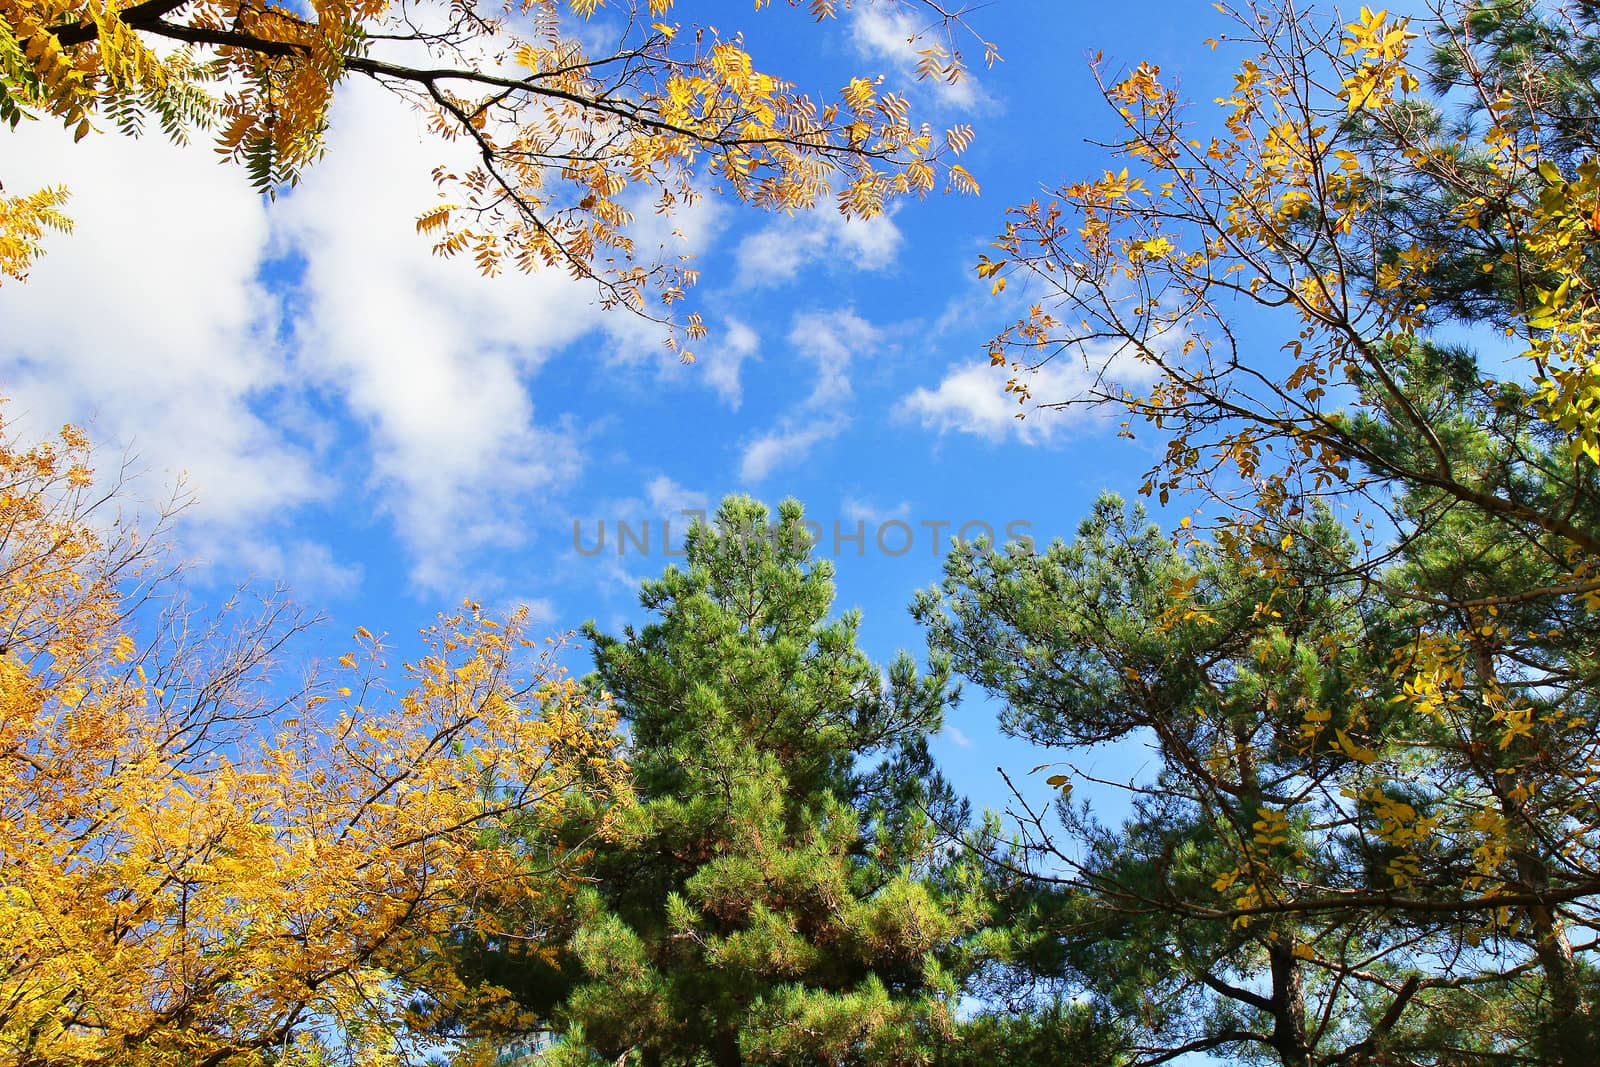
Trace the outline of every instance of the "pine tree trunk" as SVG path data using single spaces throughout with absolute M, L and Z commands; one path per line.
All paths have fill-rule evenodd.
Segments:
M 1550 1002 L 1549 1017 L 1543 1022 L 1542 1044 L 1551 1061 L 1561 1067 L 1587 1067 L 1600 1062 L 1600 1034 L 1596 1033 L 1594 1013 L 1579 976 L 1564 922 L 1554 907 L 1539 905 L 1528 908 L 1527 915 L 1535 936 L 1533 948 L 1542 972 Z M 1532 893 L 1543 893 L 1549 890 L 1549 865 L 1528 825 L 1530 821 L 1526 801 L 1513 798 L 1533 795 L 1535 783 L 1517 774 L 1514 787 L 1501 795 L 1500 807 L 1518 846 L 1513 854 L 1519 882 Z M 1499 685 L 1492 657 L 1481 643 L 1475 647 L 1476 666 L 1486 685 L 1498 689 Z
M 738 1040 L 738 1033 L 734 1030 L 722 1030 L 717 1037 L 716 1046 L 713 1050 L 713 1061 L 716 1067 L 740 1067 L 742 1060 Z
M 1543 1045 L 1552 1062 L 1565 1067 L 1587 1067 L 1600 1062 L 1600 1035 L 1596 1031 L 1593 1007 L 1583 988 L 1564 923 L 1550 906 L 1529 907 L 1528 916 L 1535 935 L 1534 950 L 1542 971 L 1550 1004 L 1549 1014 L 1543 1025 Z M 1548 870 L 1536 855 L 1525 853 L 1516 858 L 1519 878 L 1527 888 L 1540 893 L 1548 888 Z
M 1272 1014 L 1274 1022 L 1271 1044 L 1285 1067 L 1312 1067 L 1313 1061 L 1306 1028 L 1303 984 L 1299 960 L 1293 955 L 1293 943 L 1285 938 L 1270 944 L 1268 951 L 1272 977 Z

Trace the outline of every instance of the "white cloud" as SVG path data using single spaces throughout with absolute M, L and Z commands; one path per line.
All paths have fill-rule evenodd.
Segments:
M 456 591 L 463 562 L 477 551 L 523 544 L 531 502 L 573 477 L 580 459 L 573 433 L 537 421 L 529 379 L 555 350 L 600 325 L 592 289 L 552 271 L 481 278 L 466 260 L 439 260 L 415 232 L 411 219 L 434 201 L 430 168 L 441 161 L 439 144 L 425 137 L 420 117 L 371 86 L 349 85 L 333 111 L 328 157 L 283 205 L 277 220 L 284 249 L 304 257 L 303 316 L 294 333 L 301 367 L 324 387 L 339 394 L 367 434 L 371 482 L 413 556 L 413 580 L 431 592 Z
M 708 498 L 705 493 L 687 489 L 666 475 L 660 475 L 650 481 L 646 487 L 646 497 L 650 510 L 655 517 L 670 521 L 686 530 L 688 524 L 685 512 L 705 512 L 709 510 Z
M 889 212 L 866 219 L 842 217 L 831 198 L 802 214 L 784 217 L 745 237 L 737 247 L 735 256 L 740 284 L 749 287 L 776 285 L 793 280 L 802 268 L 819 261 L 860 270 L 885 270 L 894 264 L 903 238 Z
M 646 502 L 649 507 L 645 511 L 651 552 L 660 551 L 664 556 L 680 551 L 686 536 L 697 519 L 703 518 L 708 522 L 715 507 L 704 492 L 688 489 L 667 476 L 659 475 L 646 485 Z
M 210 144 L 177 147 L 154 135 L 138 141 L 115 134 L 94 135 L 74 146 L 68 133 L 39 121 L 6 133 L 6 180 L 12 193 L 59 181 L 70 185 L 76 232 L 52 238 L 28 282 L 0 287 L 0 371 L 18 432 L 32 436 L 68 421 L 85 422 L 105 455 L 127 447 L 137 467 L 168 483 L 182 479 L 196 497 L 187 519 L 191 527 L 234 531 L 273 520 L 287 510 L 328 495 L 334 486 L 318 470 L 318 458 L 295 430 L 294 372 L 275 345 L 275 306 L 256 276 L 269 239 L 266 209 L 237 169 L 218 166 Z M 149 497 L 162 494 L 148 484 L 136 490 Z
M 813 390 L 805 402 L 806 407 L 817 409 L 835 409 L 852 394 L 850 370 L 857 353 L 871 350 L 882 338 L 879 330 L 848 308 L 830 311 L 810 311 L 797 313 L 792 320 L 788 340 L 793 349 L 816 364 L 817 376 Z
M 850 309 L 799 312 L 793 318 L 787 339 L 794 352 L 816 365 L 816 377 L 811 393 L 798 403 L 790 414 L 781 419 L 777 428 L 747 443 L 741 457 L 740 478 L 747 482 L 760 482 L 778 468 L 802 463 L 817 444 L 840 435 L 851 422 L 843 410 L 852 396 L 851 367 L 857 353 L 870 350 L 881 341 L 881 331 Z
M 1042 432 L 1040 414 L 1028 420 L 1017 419 L 1024 411 L 1004 389 L 1004 372 L 982 361 L 953 366 L 935 389 L 918 388 L 902 402 L 900 410 L 919 419 L 923 427 L 970 433 L 993 440 L 1001 440 L 1014 430 L 1020 439 L 1031 444 L 1048 437 L 1048 433 Z
M 953 725 L 947 723 L 942 728 L 941 735 L 959 747 L 968 749 L 972 744 L 971 739 L 962 731 Z
M 754 330 L 738 319 L 728 318 L 708 343 L 696 347 L 696 366 L 690 370 L 702 376 L 705 384 L 714 390 L 731 409 L 736 411 L 742 406 L 742 365 L 747 360 L 759 359 L 760 338 Z
M 28 284 L 0 288 L 0 372 L 24 432 L 42 432 L 63 421 L 89 421 L 98 440 L 131 447 L 143 464 L 171 477 L 184 470 L 199 499 L 189 542 L 213 563 L 337 594 L 356 587 L 361 571 L 302 533 L 315 504 L 371 510 L 389 520 L 413 561 L 412 579 L 427 593 L 504 594 L 483 553 L 526 544 L 540 505 L 574 479 L 582 463 L 579 434 L 550 413 L 537 387 L 538 370 L 561 347 L 605 337 L 614 343 L 607 362 L 629 363 L 660 337 L 638 319 L 601 313 L 591 287 L 551 272 L 484 279 L 467 262 L 436 259 L 411 220 L 435 201 L 431 168 L 453 161 L 410 110 L 371 85 L 346 85 L 332 112 L 327 158 L 270 210 L 236 168 L 217 165 L 209 143 L 182 149 L 153 138 L 94 137 L 79 145 L 40 122 L 9 133 L 6 180 L 14 191 L 64 179 L 74 186 L 78 233 L 55 240 Z M 845 429 L 854 355 L 878 342 L 878 330 L 848 310 L 796 315 L 787 340 L 817 370 L 814 386 L 773 432 L 751 443 L 740 467 L 755 481 Z M 742 363 L 757 356 L 762 339 L 743 321 L 728 320 L 719 341 L 700 355 L 706 384 L 734 409 L 742 403 Z M 901 237 L 890 219 L 847 224 L 824 208 L 822 248 L 877 263 L 890 261 Z M 715 237 L 718 213 L 706 205 L 667 222 L 641 210 L 640 248 L 667 243 L 674 225 L 686 231 L 690 251 Z M 291 293 L 274 279 L 296 270 L 303 270 Z
M 278 542 L 248 537 L 228 545 L 209 544 L 203 537 L 190 543 L 203 556 L 222 559 L 243 569 L 249 579 L 285 584 L 297 598 L 319 602 L 331 597 L 343 597 L 356 592 L 362 582 L 363 570 L 359 564 L 339 562 L 327 545 L 303 539 L 291 538 Z
M 892 507 L 884 508 L 858 497 L 845 497 L 841 504 L 841 512 L 846 520 L 863 523 L 869 526 L 879 526 L 888 521 L 895 520 L 905 520 L 910 514 L 911 506 L 909 501 L 903 501 Z
M 740 464 L 740 478 L 747 482 L 763 481 L 774 469 L 803 462 L 818 443 L 841 434 L 848 421 L 837 417 L 793 422 L 786 420 L 781 428 L 758 437 L 745 447 Z
M 613 594 L 635 594 L 643 580 L 654 575 L 668 562 L 681 559 L 683 541 L 697 512 L 709 514 L 714 507 L 704 492 L 685 487 L 663 473 L 646 482 L 640 495 L 591 502 L 592 511 L 569 518 L 564 536 L 571 538 L 561 559 L 561 570 L 570 575 L 588 571 L 592 585 L 601 586 Z
M 850 29 L 854 45 L 860 55 L 884 62 L 909 85 L 915 80 L 920 51 L 941 43 L 931 31 L 938 24 L 902 8 L 862 3 L 852 7 Z M 954 83 L 930 77 L 913 83 L 931 91 L 941 104 L 959 110 L 970 110 L 990 104 L 991 100 L 978 83 L 977 76 L 969 69 L 962 79 Z
M 82 144 L 40 122 L 7 134 L 6 180 L 13 192 L 63 180 L 72 185 L 78 233 L 54 240 L 28 283 L 0 288 L 0 375 L 13 401 L 6 415 L 22 434 L 39 435 L 68 420 L 89 423 L 94 437 L 172 481 L 183 471 L 199 502 L 190 510 L 184 550 L 205 555 L 216 574 L 228 567 L 337 593 L 358 579 L 331 553 L 293 532 L 309 505 L 339 500 L 387 515 L 413 560 L 413 579 L 428 592 L 493 594 L 499 583 L 474 554 L 525 543 L 538 504 L 563 487 L 579 468 L 579 436 L 539 405 L 534 376 L 553 352 L 586 335 L 613 339 L 607 362 L 630 362 L 645 346 L 659 352 L 660 331 L 625 314 L 602 314 L 592 288 L 552 272 L 482 279 L 468 261 L 437 260 L 411 220 L 436 200 L 430 171 L 449 154 L 406 106 L 370 85 L 346 85 L 332 113 L 328 157 L 270 210 L 236 168 L 220 166 L 205 139 L 185 150 L 155 138 L 91 137 Z M 639 248 L 692 248 L 715 233 L 716 209 L 705 203 L 668 221 L 640 210 Z M 712 358 L 709 385 L 737 404 L 740 361 L 754 352 L 753 332 L 735 323 L 726 358 Z M 298 266 L 304 273 L 293 293 L 262 282 L 262 271 L 281 277 Z
M 527 622 L 529 636 L 553 635 L 560 630 L 562 621 L 556 602 L 546 597 L 529 595 L 525 596 L 500 596 L 494 603 L 491 610 L 496 616 L 509 617 L 519 609 L 526 608 L 528 613 Z
M 918 388 L 900 402 L 897 414 L 918 420 L 924 428 L 968 433 L 996 442 L 1013 435 L 1020 443 L 1032 445 L 1049 444 L 1065 431 L 1090 417 L 1091 408 L 1041 408 L 1038 404 L 1054 404 L 1082 399 L 1104 379 L 1130 385 L 1150 380 L 1150 368 L 1130 356 L 1091 356 L 1078 362 L 1061 355 L 1033 372 L 1026 380 L 1034 403 L 1019 404 L 1015 394 L 1006 392 L 1008 371 L 982 360 L 953 365 L 935 389 Z

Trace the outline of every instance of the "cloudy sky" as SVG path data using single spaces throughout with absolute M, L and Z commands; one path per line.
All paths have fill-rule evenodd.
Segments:
M 1221 68 L 1202 40 L 1223 28 L 1208 4 L 1162 0 L 1127 9 L 1054 0 L 999 0 L 971 16 L 1000 46 L 1006 62 L 955 88 L 911 83 L 917 22 L 863 1 L 820 29 L 795 10 L 681 0 L 674 17 L 742 30 L 758 63 L 826 96 L 852 73 L 882 74 L 936 124 L 970 121 L 979 133 L 967 160 L 984 194 L 905 203 L 869 222 L 846 222 L 830 211 L 776 217 L 710 198 L 676 221 L 704 274 L 694 297 L 713 331 L 691 366 L 677 362 L 646 323 L 597 309 L 591 290 L 552 274 L 481 279 L 468 263 L 432 258 L 412 219 L 434 200 L 429 170 L 443 158 L 410 112 L 368 85 L 350 85 L 333 112 L 327 157 L 298 188 L 268 203 L 203 142 L 187 147 L 104 134 L 78 143 L 40 122 L 5 135 L 0 178 L 11 192 L 66 182 L 77 232 L 53 239 L 27 284 L 0 286 L 0 382 L 10 423 L 25 437 L 71 421 L 88 425 L 108 463 L 128 452 L 145 473 L 137 493 L 155 499 L 180 482 L 194 497 L 177 537 L 202 589 L 218 594 L 243 580 L 290 583 L 300 601 L 329 614 L 329 642 L 364 624 L 400 640 L 466 595 L 500 607 L 528 602 L 549 631 L 637 618 L 636 583 L 667 565 L 661 536 L 681 537 L 684 510 L 708 507 L 729 492 L 802 499 L 838 561 L 840 604 L 865 610 L 864 641 L 877 657 L 923 646 L 905 611 L 914 591 L 936 581 L 945 540 L 963 527 L 1068 537 L 1099 490 L 1133 491 L 1150 456 L 1087 413 L 1034 412 L 1021 421 L 983 347 L 1017 310 L 972 273 L 1007 206 L 1108 164 L 1089 140 L 1114 129 L 1085 60 L 1094 49 L 1119 62 L 1155 59 L 1194 96 L 1214 96 Z M 976 797 L 997 800 L 993 766 L 1029 761 L 995 735 L 992 709 L 970 697 L 940 741 L 940 752 Z M 1034 388 L 1043 399 L 1071 394 L 1076 376 L 1064 366 Z M 617 552 L 617 525 L 650 534 Z

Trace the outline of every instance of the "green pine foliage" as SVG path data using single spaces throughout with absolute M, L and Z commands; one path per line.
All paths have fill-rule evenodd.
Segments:
M 1354 741 L 1393 716 L 1393 685 L 1372 651 L 1386 646 L 1382 622 L 1361 614 L 1358 585 L 1344 577 L 1354 552 L 1348 538 L 1325 510 L 1299 524 L 1286 543 L 1294 574 L 1254 566 L 1249 552 L 1219 551 L 1196 540 L 1179 548 L 1137 508 L 1103 496 L 1073 542 L 1052 544 L 1043 554 L 984 546 L 950 553 L 943 587 L 920 596 L 914 612 L 929 626 L 931 644 L 964 675 L 1005 702 L 1004 729 L 1059 754 L 1064 772 L 1049 780 L 1061 792 L 1053 810 L 1024 809 L 1019 842 L 1002 861 L 1032 870 L 1038 883 L 1029 906 L 1023 965 L 1066 984 L 1120 1025 L 1132 1061 L 1153 1063 L 1184 1050 L 1299 1067 L 1378 1049 L 1408 1051 L 1401 1019 L 1421 1005 L 1405 981 L 1415 954 L 1449 950 L 1430 933 L 1343 914 L 1255 911 L 1289 895 L 1334 895 L 1393 885 L 1380 841 L 1351 833 L 1343 791 L 1372 756 Z M 1109 821 L 1072 793 L 1088 780 L 1103 796 L 1117 781 L 1095 782 L 1069 767 L 1093 767 L 1099 747 L 1115 743 L 1149 750 L 1147 772 L 1123 785 L 1126 816 Z M 1337 946 L 1335 959 L 1364 961 L 1342 975 L 1311 962 Z
M 566 1033 L 557 1061 L 662 1064 L 957 1064 L 968 1037 L 985 1048 L 1018 1047 L 1089 1027 L 1080 1012 L 1056 1012 L 1004 1024 L 969 1020 L 968 983 L 1005 953 L 983 867 L 954 840 L 968 818 L 933 766 L 927 746 L 953 698 L 949 670 L 939 659 L 923 674 L 906 654 L 882 671 L 857 646 L 858 614 L 832 615 L 832 566 L 810 558 L 800 506 L 786 502 L 775 515 L 749 499 L 729 498 L 710 525 L 697 525 L 687 538 L 685 561 L 644 586 L 641 598 L 653 621 L 614 637 L 588 627 L 598 666 L 591 683 L 612 697 L 628 733 L 638 803 L 611 814 L 611 830 L 593 845 L 592 884 L 577 898 L 561 960 L 569 985 L 544 1008 L 546 1019 Z

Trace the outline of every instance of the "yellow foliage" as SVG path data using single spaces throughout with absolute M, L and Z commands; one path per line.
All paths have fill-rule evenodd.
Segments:
M 0 439 L 0 787 L 0 1062 L 42 1064 L 291 1063 L 329 1041 L 363 1063 L 391 1062 L 417 1046 L 406 1030 L 412 998 L 458 1007 L 479 999 L 486 1019 L 503 1010 L 489 990 L 470 989 L 448 968 L 442 951 L 457 930 L 481 927 L 484 898 L 529 906 L 564 889 L 577 857 L 539 834 L 580 798 L 624 795 L 611 714 L 591 702 L 521 635 L 521 615 L 497 625 L 474 605 L 439 620 L 396 689 L 381 681 L 381 645 L 364 629 L 336 676 L 284 697 L 263 689 L 261 673 L 283 634 L 274 619 L 200 637 L 139 642 L 120 589 L 158 576 L 147 542 L 116 526 L 106 532 L 93 513 L 87 441 L 72 428 L 29 449 Z M 488 831 L 514 814 L 522 839 L 540 841 L 536 864 Z M 329 699 L 332 688 L 358 700 Z
M 1122 411 L 1126 437 L 1142 422 L 1159 438 L 1141 491 L 1166 504 L 1174 493 L 1196 493 L 1212 506 L 1211 549 L 1292 595 L 1295 555 L 1315 548 L 1284 532 L 1317 501 L 1334 506 L 1359 548 L 1349 573 L 1377 609 L 1408 620 L 1390 676 L 1363 680 L 1383 706 L 1345 715 L 1317 703 L 1298 710 L 1290 735 L 1342 782 L 1350 827 L 1385 845 L 1392 886 L 1421 893 L 1455 891 L 1431 846 L 1472 856 L 1472 889 L 1543 888 L 1528 855 L 1562 871 L 1593 869 L 1597 748 L 1583 686 L 1568 691 L 1533 632 L 1522 645 L 1496 611 L 1535 604 L 1553 620 L 1600 608 L 1600 535 L 1583 516 L 1600 458 L 1600 296 L 1592 287 L 1600 244 L 1600 162 L 1589 143 L 1562 153 L 1540 147 L 1566 121 L 1539 83 L 1464 60 L 1458 88 L 1488 120 L 1459 128 L 1418 117 L 1457 106 L 1452 94 L 1416 101 L 1426 61 L 1407 20 L 1365 6 L 1347 26 L 1293 4 L 1217 4 L 1234 21 L 1226 40 L 1243 54 L 1205 132 L 1157 67 L 1144 63 L 1098 78 L 1117 133 L 1110 170 L 1015 208 L 975 270 L 997 293 L 1018 274 L 1037 297 L 988 347 L 1017 399 L 1029 399 L 1042 364 L 1068 353 L 1090 361 L 1084 394 L 1046 402 L 1101 402 Z M 1296 893 L 1293 872 L 1274 852 L 1288 841 L 1280 813 L 1266 808 L 1226 825 L 1233 865 L 1214 881 L 1244 922 L 1267 900 Z M 1496 275 L 1493 302 L 1521 359 L 1440 368 L 1429 362 L 1451 342 L 1436 327 L 1474 312 L 1442 299 L 1443 262 Z M 1452 577 L 1442 559 L 1399 569 L 1397 541 L 1427 545 L 1433 523 L 1449 528 L 1468 573 Z M 1550 570 L 1530 579 L 1497 554 L 1501 540 L 1539 557 Z M 1172 589 L 1160 627 L 1166 633 L 1195 618 L 1184 589 Z M 1413 224 L 1397 202 L 1440 206 L 1438 229 Z M 1220 775 L 1237 754 L 1220 743 L 1197 770 Z M 1436 44 L 1473 6 L 1444 5 Z M 1266 627 L 1281 616 L 1265 597 L 1254 621 Z M 1461 377 L 1428 394 L 1426 373 Z M 1424 794 L 1451 796 L 1422 814 Z M 1414 784 L 1416 804 L 1389 787 Z M 1504 924 L 1486 904 L 1476 919 Z
M 663 0 L 622 0 L 607 5 L 614 22 L 588 22 L 602 7 L 598 0 L 525 0 L 504 6 L 467 0 L 423 13 L 382 0 L 322 0 L 308 8 L 231 0 L 135 3 L 130 0 L 0 0 L 0 122 L 52 116 L 84 136 L 105 119 L 135 134 L 148 114 L 172 137 L 210 128 L 222 156 L 244 166 L 256 187 L 268 194 L 295 181 L 322 154 L 329 107 L 338 86 L 353 75 L 378 81 L 425 111 L 438 138 L 468 142 L 479 164 L 461 174 L 439 168 L 440 205 L 420 210 L 417 225 L 440 255 L 470 254 L 481 272 L 555 268 L 598 285 L 604 303 L 667 319 L 647 307 L 650 294 L 670 305 L 695 278 L 681 252 L 636 249 L 629 227 L 637 204 L 670 214 L 711 189 L 764 208 L 786 211 L 813 208 L 831 189 L 846 216 L 871 217 L 891 198 L 926 195 L 943 172 L 960 192 L 977 192 L 973 176 L 947 161 L 971 143 L 971 127 L 958 126 L 938 138 L 874 79 L 852 78 L 834 103 L 818 102 L 784 78 L 759 70 L 738 37 L 664 21 L 692 4 Z M 952 82 L 966 76 L 959 38 L 971 30 L 930 0 L 894 0 L 927 6 L 934 17 L 917 75 Z M 28 227 L 60 220 L 16 207 L 0 213 L 0 268 L 14 275 L 39 251 Z M 813 3 L 818 22 L 835 17 L 833 3 Z M 993 45 L 978 38 L 988 63 L 998 58 Z M 692 316 L 680 331 L 692 338 L 699 324 Z
M 47 188 L 28 196 L 11 197 L 0 195 L 0 281 L 5 275 L 20 281 L 26 279 L 28 268 L 41 251 L 40 241 L 47 229 L 70 232 L 71 222 L 60 208 L 68 197 L 65 188 Z

